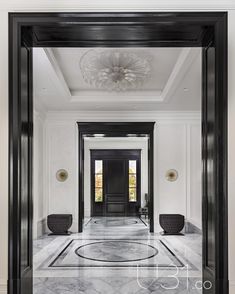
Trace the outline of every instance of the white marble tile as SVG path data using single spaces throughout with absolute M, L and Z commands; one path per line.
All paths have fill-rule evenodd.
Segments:
M 162 236 L 158 234 L 150 234 L 147 227 L 138 219 L 134 218 L 94 218 L 86 225 L 83 234 L 73 234 L 70 236 L 45 236 L 35 241 L 34 254 L 34 294 L 88 293 L 86 294 L 101 293 L 117 294 L 126 293 L 128 294 L 135 293 L 143 294 L 148 293 L 170 293 L 174 294 L 183 293 L 201 293 L 201 290 L 196 289 L 195 285 L 201 278 L 201 235 L 195 234 L 191 234 L 183 236 Z M 161 239 L 183 264 L 188 266 L 176 269 L 171 267 L 160 268 L 156 266 L 157 260 L 168 264 L 172 261 L 167 250 L 159 246 Z M 139 262 L 131 261 L 126 263 L 127 267 L 122 267 L 118 266 L 120 260 L 142 258 L 152 254 L 154 249 L 148 250 L 148 245 L 152 246 L 161 252 L 155 255 L 152 261 L 154 267 L 148 267 L 148 262 L 141 260 L 143 267 L 136 267 Z M 107 259 L 105 262 L 80 258 L 80 261 L 74 250 L 83 245 L 89 245 L 84 249 L 80 249 L 80 255 L 93 259 Z M 59 264 L 63 267 L 47 267 L 60 253 Z M 82 260 L 86 267 L 75 267 L 71 268 L 62 266 L 69 262 L 74 265 L 81 264 Z M 68 251 L 60 252 L 74 239 L 76 240 Z M 174 290 L 172 285 L 176 280 L 171 276 L 176 274 L 179 284 Z M 106 263 L 115 258 L 115 262 L 108 268 L 103 265 Z M 95 242 L 105 242 L 96 247 L 88 244 Z M 92 267 L 96 263 L 99 267 Z M 126 243 L 121 243 L 124 239 Z M 140 243 L 144 245 L 136 245 Z M 170 287 L 173 289 L 165 289 Z

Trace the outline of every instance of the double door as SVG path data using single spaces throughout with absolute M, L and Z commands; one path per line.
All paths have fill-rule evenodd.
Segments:
M 132 216 L 137 214 L 140 206 L 140 162 L 141 150 L 91 150 L 91 216 Z

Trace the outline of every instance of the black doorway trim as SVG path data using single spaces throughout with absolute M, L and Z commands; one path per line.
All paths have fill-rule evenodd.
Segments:
M 79 138 L 79 204 L 79 213 L 78 217 L 79 221 L 79 232 L 83 232 L 84 206 L 84 137 L 93 137 L 96 135 L 101 135 L 105 137 L 148 137 L 148 169 L 149 175 L 148 179 L 149 207 L 150 232 L 154 232 L 154 173 L 154 126 L 155 122 L 78 122 Z
M 215 227 L 215 265 L 212 271 L 215 278 L 215 287 L 205 293 L 212 294 L 228 294 L 228 242 L 227 185 L 227 12 L 117 12 L 97 12 L 74 13 L 60 12 L 58 13 L 9 13 L 9 20 L 9 269 L 8 294 L 32 294 L 32 288 L 26 286 L 32 284 L 32 245 L 28 246 L 28 265 L 23 264 L 21 248 L 21 220 L 25 217 L 21 213 L 21 176 L 20 167 L 22 158 L 20 144 L 22 137 L 22 98 L 20 93 L 22 80 L 21 57 L 28 52 L 28 74 L 31 72 L 30 65 L 32 61 L 32 47 L 164 47 L 208 47 L 210 41 L 215 49 L 215 74 L 216 78 L 214 111 L 216 115 L 215 132 L 214 158 L 216 163 L 214 177 L 216 184 L 216 194 L 214 208 L 216 216 Z M 30 137 L 32 130 L 32 115 L 30 111 L 28 119 L 28 124 L 24 125 L 24 132 Z M 28 107 L 32 110 L 32 77 L 28 76 L 28 83 L 29 103 Z M 28 218 L 28 239 L 32 241 L 32 217 Z M 202 119 L 203 127 L 203 141 L 206 141 L 207 120 Z M 206 99 L 205 79 L 203 81 L 203 99 Z M 207 158 L 206 150 L 202 149 L 203 159 Z M 204 195 L 204 207 L 205 209 L 208 195 Z M 27 267 L 29 270 L 26 274 L 22 269 Z M 29 190 L 33 179 L 29 178 Z M 204 65 L 203 74 L 207 73 L 207 69 Z M 31 209 L 32 201 L 29 196 L 30 201 L 28 204 Z M 203 179 L 207 178 L 204 170 Z M 206 268 L 204 253 L 204 269 Z M 22 52 L 21 48 L 28 49 Z

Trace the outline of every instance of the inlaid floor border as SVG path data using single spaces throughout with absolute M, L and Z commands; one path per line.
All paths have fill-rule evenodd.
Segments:
M 106 264 L 108 265 L 89 265 L 79 264 L 75 266 L 74 265 L 68 266 L 70 265 L 63 266 L 65 265 L 55 265 L 55 264 L 58 260 L 71 245 L 74 241 L 78 241 L 81 240 L 76 238 L 69 241 L 62 250 L 56 257 L 49 265 L 48 268 L 67 268 L 71 269 L 84 268 L 132 268 L 140 267 L 145 268 L 161 268 L 166 269 L 170 268 L 175 269 L 176 265 L 172 264 L 168 265 L 158 265 L 154 264 L 144 265 L 130 265 L 124 264 L 112 265 Z M 148 241 L 157 241 L 163 246 L 166 251 L 167 249 L 168 256 L 172 257 L 178 261 L 179 265 L 176 267 L 183 268 L 185 267 L 185 265 L 179 257 L 169 248 L 167 244 L 165 244 L 163 240 L 158 240 L 154 239 L 150 238 L 152 239 L 148 239 Z M 142 244 L 147 245 L 143 243 L 140 242 L 145 240 L 137 239 L 83 239 L 80 241 L 93 241 L 91 244 L 95 242 L 108 241 L 114 241 L 139 242 Z M 197 268 L 192 264 L 188 261 L 187 262 L 192 270 L 197 270 Z

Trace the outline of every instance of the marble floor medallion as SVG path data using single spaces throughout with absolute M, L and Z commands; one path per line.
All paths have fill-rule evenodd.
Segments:
M 47 267 L 60 268 L 67 268 L 74 269 L 79 268 L 102 267 L 111 267 L 115 268 L 122 267 L 143 267 L 147 268 L 154 267 L 165 268 L 184 267 L 186 261 L 182 259 L 172 252 L 165 243 L 161 240 L 150 239 L 146 240 L 133 239 L 131 240 L 116 240 L 108 239 L 104 240 L 94 239 L 71 239 L 61 247 L 61 251 L 58 251 L 58 254 L 53 254 L 49 257 L 48 261 L 50 260 Z M 192 264 L 189 268 L 193 268 Z M 188 261 L 187 264 L 191 264 Z
M 112 219 L 104 220 L 94 220 L 93 223 L 98 225 L 102 224 L 106 226 L 112 226 L 110 227 L 117 226 L 134 225 L 139 223 L 139 220 L 132 219 L 128 219 L 126 220 L 122 218 L 120 219 L 116 219 L 110 218 Z
M 151 258 L 158 254 L 158 250 L 153 246 L 145 244 L 138 242 L 119 240 L 114 240 L 110 241 L 103 241 L 95 242 L 78 247 L 74 252 L 80 257 L 91 260 L 103 262 L 124 262 L 139 261 Z

